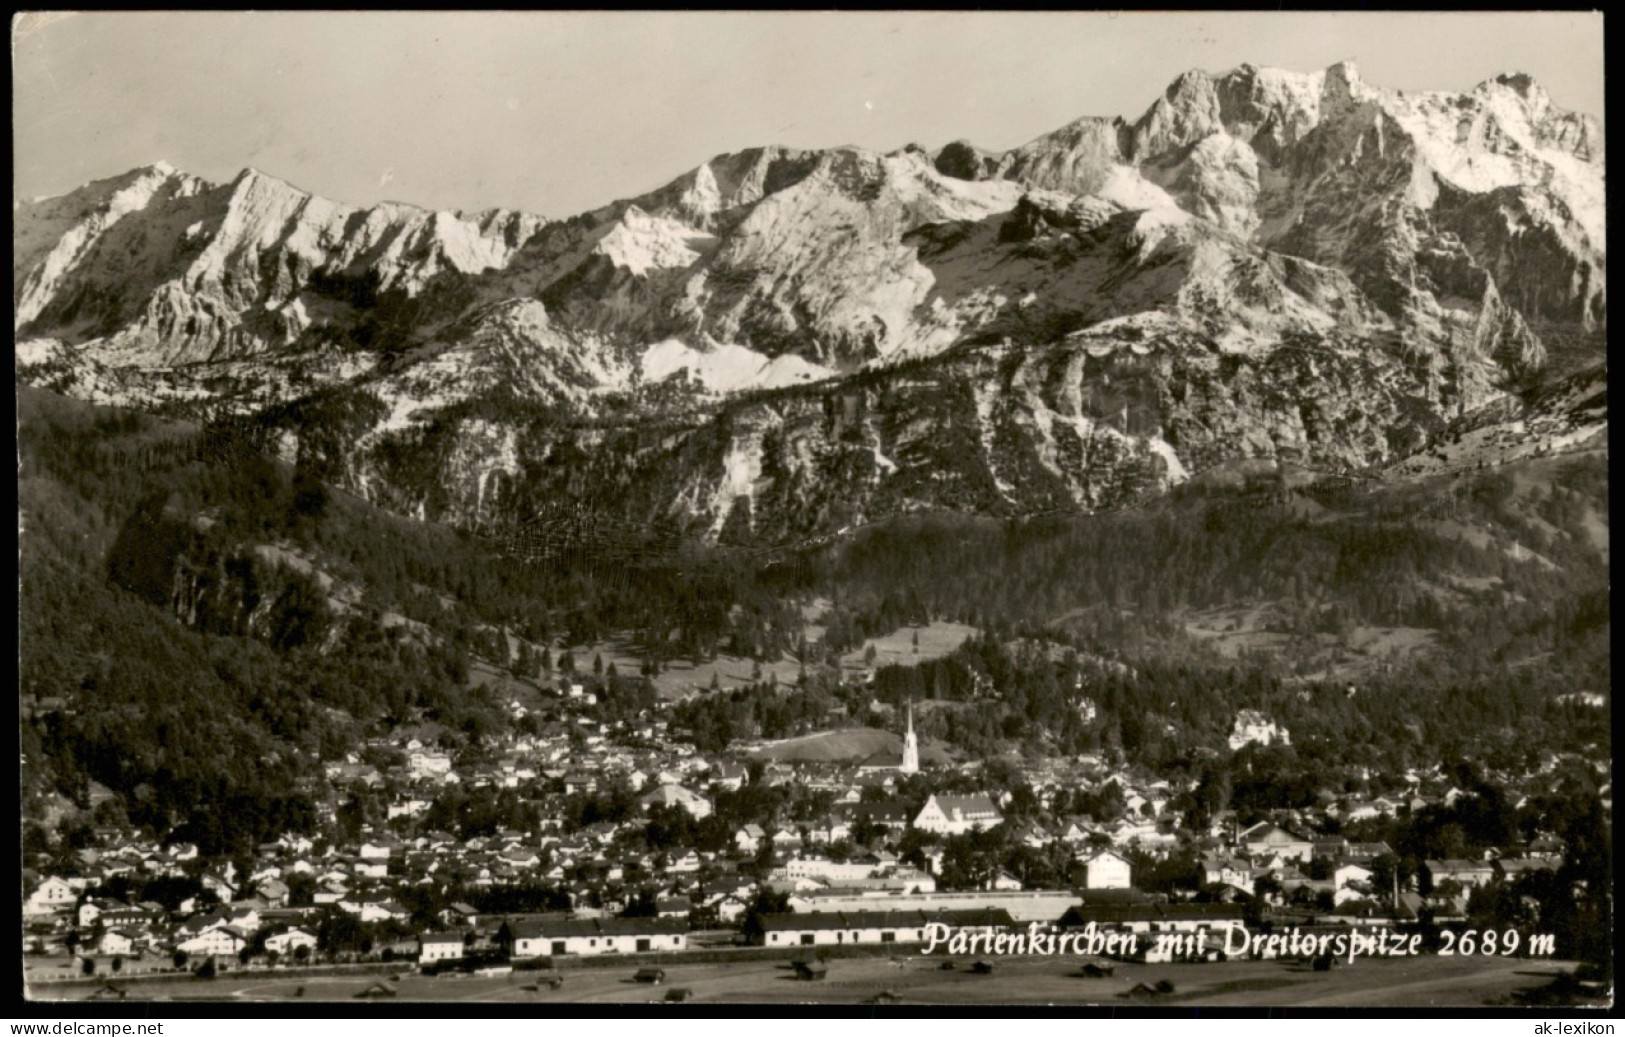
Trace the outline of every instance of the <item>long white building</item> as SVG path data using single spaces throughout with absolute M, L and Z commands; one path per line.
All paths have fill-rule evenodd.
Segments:
M 504 923 L 497 940 L 507 945 L 513 960 L 555 955 L 597 955 L 679 951 L 687 948 L 688 922 L 679 918 L 604 918 L 591 919 L 519 921 Z

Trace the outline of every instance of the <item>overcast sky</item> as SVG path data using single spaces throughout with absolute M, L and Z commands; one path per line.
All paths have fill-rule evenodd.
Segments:
M 1350 58 L 1370 84 L 1405 90 L 1465 90 L 1501 72 L 1530 72 L 1560 106 L 1603 116 L 1602 17 L 1595 14 L 990 14 L 262 13 L 33 14 L 13 23 L 15 197 L 50 195 L 160 159 L 214 181 L 250 166 L 352 205 L 391 199 L 440 208 L 513 207 L 559 218 L 656 187 L 719 153 L 769 143 L 818 148 L 849 143 L 886 151 L 913 142 L 932 148 L 960 138 L 997 150 L 1017 145 L 1082 115 L 1138 116 L 1180 72 L 1193 68 L 1221 71 L 1245 62 L 1308 71 Z

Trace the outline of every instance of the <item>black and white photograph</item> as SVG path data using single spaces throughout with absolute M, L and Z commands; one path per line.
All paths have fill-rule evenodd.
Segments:
M 995 1005 L 1100 1014 L 1327 1011 L 1600 1016 L 1614 1007 L 1603 15 L 1599 12 L 99 12 L 27 12 L 12 19 L 14 352 L 19 511 L 20 870 L 22 1010 L 156 1018 L 187 1001 L 220 1013 L 545 1015 L 659 1002 L 668 1019 L 726 1010 L 924 1013 Z

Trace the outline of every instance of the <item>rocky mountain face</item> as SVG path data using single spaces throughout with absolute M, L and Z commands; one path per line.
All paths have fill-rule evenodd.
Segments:
M 560 500 L 585 501 L 630 520 L 673 522 L 711 538 L 766 542 L 822 534 L 906 509 L 956 507 L 996 514 L 1123 505 L 1227 459 L 1271 456 L 1341 470 L 1390 465 L 1543 367 L 1545 338 L 1594 339 L 1606 324 L 1603 138 L 1595 119 L 1558 110 L 1528 76 L 1500 76 L 1467 93 L 1406 95 L 1364 84 L 1349 64 L 1307 74 L 1251 67 L 1182 76 L 1136 120 L 1085 118 L 1001 155 L 958 141 L 933 152 L 764 148 L 718 157 L 654 192 L 560 222 L 517 212 L 436 213 L 393 203 L 362 210 L 328 201 L 253 170 L 218 186 L 160 164 L 14 209 L 17 378 L 90 400 L 187 415 L 256 415 L 282 452 L 349 490 L 409 513 L 478 528 L 520 521 Z

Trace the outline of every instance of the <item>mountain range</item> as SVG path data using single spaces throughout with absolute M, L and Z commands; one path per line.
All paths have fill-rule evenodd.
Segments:
M 1596 119 L 1560 110 L 1529 76 L 1501 75 L 1465 93 L 1401 93 L 1366 84 L 1349 63 L 1308 74 L 1245 66 L 1223 74 L 1185 73 L 1136 119 L 1086 117 L 1002 154 L 964 142 L 891 151 L 765 147 L 717 157 L 652 192 L 561 221 L 513 211 L 435 212 L 393 202 L 362 209 L 330 201 L 251 168 L 220 185 L 159 164 L 13 207 L 17 380 L 63 394 L 177 418 L 248 421 L 266 448 L 325 481 L 404 514 L 479 530 L 508 527 L 568 501 L 635 523 L 671 523 L 712 541 L 785 544 L 908 511 L 946 508 L 994 515 L 1114 508 L 1147 498 L 1225 462 L 1260 458 L 1343 472 L 1411 471 L 1452 444 L 1496 441 L 1490 426 L 1518 427 L 1522 449 L 1562 448 L 1606 432 L 1605 140 Z M 1554 374 L 1578 377 L 1571 390 L 1537 392 Z M 1530 406 L 1544 406 L 1541 440 L 1532 431 Z

